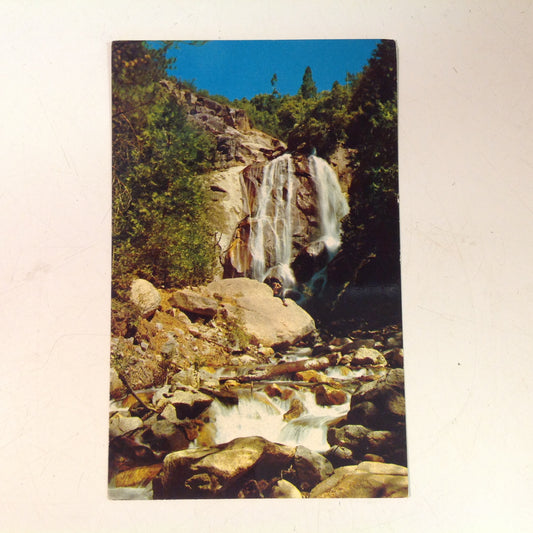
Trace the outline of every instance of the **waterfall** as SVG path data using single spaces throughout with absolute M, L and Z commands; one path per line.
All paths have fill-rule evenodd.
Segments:
M 280 280 L 285 290 L 295 288 L 296 280 L 291 265 L 296 253 L 293 246 L 294 222 L 298 216 L 295 196 L 299 186 L 294 163 L 290 154 L 285 154 L 272 161 L 265 166 L 253 200 L 246 194 L 244 200 L 250 216 L 250 232 L 248 248 L 252 259 L 250 273 L 252 278 L 263 281 L 271 276 Z M 316 212 L 319 226 L 317 235 L 308 235 L 309 243 L 323 243 L 330 261 L 341 246 L 341 232 L 340 221 L 350 210 L 342 192 L 335 172 L 326 161 L 312 154 L 308 159 L 309 172 L 316 194 Z M 253 214 L 252 204 L 257 206 Z M 319 275 L 324 278 L 325 270 Z
M 348 204 L 340 188 L 337 176 L 335 172 L 326 161 L 312 154 L 309 158 L 309 165 L 312 177 L 314 181 L 317 192 L 317 201 L 321 234 L 318 240 L 323 242 L 331 259 L 337 252 L 341 244 L 341 231 L 340 222 L 342 218 L 348 214 L 349 210 Z
M 264 167 L 262 182 L 257 193 L 257 211 L 251 222 L 250 247 L 252 258 L 252 277 L 263 282 L 269 275 L 274 275 L 281 280 L 284 287 L 290 287 L 294 285 L 295 281 L 290 265 L 292 248 L 292 199 L 294 175 L 294 166 L 290 155 L 286 154 L 277 158 Z

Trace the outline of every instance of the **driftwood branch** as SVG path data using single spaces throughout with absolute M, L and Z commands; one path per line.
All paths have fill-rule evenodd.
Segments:
M 155 413 L 157 413 L 157 410 L 147 405 L 135 392 L 129 384 L 126 378 L 122 372 L 119 372 L 118 375 L 122 382 L 126 388 L 141 405 L 146 409 Z
M 275 377 L 286 374 L 292 374 L 303 371 L 310 370 L 322 370 L 328 368 L 332 364 L 326 356 L 313 359 L 308 359 L 292 362 L 282 363 L 258 372 L 241 376 L 224 378 L 224 377 L 219 378 L 220 383 L 231 379 L 243 383 L 247 383 L 266 380 L 270 380 Z

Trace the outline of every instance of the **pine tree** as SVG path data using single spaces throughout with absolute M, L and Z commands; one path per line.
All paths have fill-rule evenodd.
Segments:
M 317 94 L 317 88 L 312 76 L 312 71 L 310 67 L 311 66 L 307 66 L 303 76 L 302 84 L 300 88 L 299 93 L 305 99 L 309 99 L 315 97 Z

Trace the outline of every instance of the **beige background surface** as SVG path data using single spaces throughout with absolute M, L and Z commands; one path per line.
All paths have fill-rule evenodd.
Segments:
M 206 531 L 283 532 L 363 531 L 368 532 L 530 531 L 532 518 L 533 461 L 531 453 L 532 303 L 533 103 L 533 9 L 531 1 L 277 1 L 67 1 L 1 1 L 0 10 L 2 181 L 0 191 L 0 325 L 2 416 L 0 531 L 23 531 Z M 400 501 L 311 501 L 109 502 L 106 493 L 107 402 L 110 253 L 110 41 L 116 39 L 394 38 L 399 45 L 400 167 L 404 314 L 411 497 Z

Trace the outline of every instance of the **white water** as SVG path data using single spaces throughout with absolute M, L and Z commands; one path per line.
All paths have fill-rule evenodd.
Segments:
M 290 155 L 286 154 L 277 158 L 264 167 L 262 182 L 257 193 L 257 213 L 251 220 L 250 249 L 252 257 L 252 277 L 263 282 L 269 275 L 274 275 L 281 280 L 284 287 L 291 287 L 295 284 L 294 276 L 290 267 L 292 244 L 292 218 L 291 214 L 294 176 L 294 166 Z
M 349 210 L 348 204 L 340 188 L 337 176 L 335 172 L 326 161 L 318 157 L 311 155 L 309 159 L 310 172 L 315 184 L 317 192 L 317 201 L 321 234 L 318 240 L 323 242 L 331 258 L 336 254 L 341 244 L 341 231 L 340 222 L 342 218 L 348 214 Z
M 234 406 L 228 406 L 216 401 L 210 407 L 208 413 L 216 428 L 215 437 L 216 444 L 224 443 L 239 437 L 260 436 L 270 441 L 292 446 L 303 445 L 312 450 L 319 451 L 326 451 L 329 447 L 327 440 L 327 422 L 346 414 L 349 409 L 349 401 L 339 406 L 317 406 L 313 392 L 306 390 L 299 390 L 289 399 L 283 400 L 278 397 L 270 398 L 263 392 L 259 391 L 251 393 L 247 391 L 239 395 L 239 404 Z M 291 401 L 296 398 L 301 401 L 304 406 L 304 413 L 299 417 L 287 422 L 283 420 L 283 415 L 290 409 Z
M 272 161 L 264 167 L 261 183 L 256 193 L 257 212 L 250 218 L 250 230 L 249 247 L 252 258 L 251 275 L 254 279 L 262 281 L 271 276 L 278 278 L 285 289 L 294 288 L 296 281 L 290 265 L 295 256 L 292 247 L 293 238 L 294 182 L 295 178 L 294 165 L 290 154 L 285 154 Z M 341 230 L 340 221 L 349 211 L 349 206 L 340 188 L 336 173 L 325 160 L 313 155 L 308 158 L 310 172 L 316 191 L 316 200 L 320 233 L 316 241 L 323 242 L 331 261 L 341 245 Z M 322 286 L 325 282 L 325 271 L 316 274 L 322 281 Z M 252 202 L 250 198 L 244 198 L 250 213 Z

